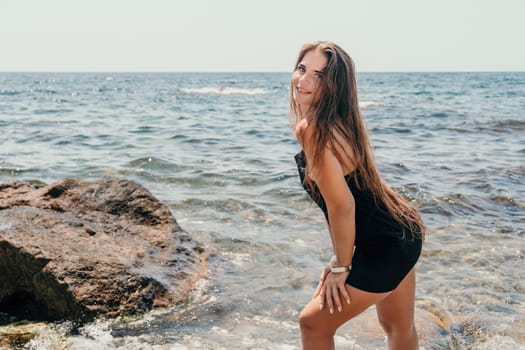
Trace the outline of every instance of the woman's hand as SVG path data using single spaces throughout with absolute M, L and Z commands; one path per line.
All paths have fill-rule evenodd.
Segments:
M 347 291 L 346 286 L 346 280 L 349 274 L 349 271 L 341 273 L 332 273 L 328 267 L 324 269 L 323 274 L 328 269 L 328 273 L 324 277 L 324 281 L 320 287 L 320 309 L 322 310 L 326 304 L 327 305 L 332 315 L 334 312 L 334 305 L 340 313 L 342 310 L 343 304 L 341 300 L 345 300 L 350 305 L 350 297 Z
M 313 295 L 312 299 L 315 299 L 320 293 L 323 287 L 325 280 L 327 276 L 330 271 L 330 267 L 324 267 L 320 277 L 320 281 Z

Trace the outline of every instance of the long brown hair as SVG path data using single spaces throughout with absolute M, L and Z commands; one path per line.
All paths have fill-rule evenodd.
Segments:
M 375 162 L 366 127 L 359 108 L 354 64 L 350 56 L 340 47 L 334 43 L 322 41 L 304 45 L 299 54 L 294 68 L 294 72 L 308 51 L 315 50 L 321 50 L 327 58 L 327 63 L 324 69 L 319 88 L 320 94 L 313 106 L 303 116 L 293 97 L 293 86 L 290 88 L 290 108 L 294 126 L 301 117 L 306 117 L 310 126 L 313 126 L 313 158 L 308 168 L 313 168 L 321 160 L 323 148 L 328 147 L 332 150 L 342 165 L 344 159 L 338 150 L 344 150 L 341 138 L 352 146 L 353 154 L 345 156 L 351 159 L 357 170 L 353 176 L 361 175 L 363 186 L 372 193 L 376 202 L 383 203 L 393 218 L 414 234 L 424 237 L 425 229 L 423 222 L 418 212 L 404 198 L 385 183 L 378 170 Z M 362 181 L 356 181 L 357 185 Z

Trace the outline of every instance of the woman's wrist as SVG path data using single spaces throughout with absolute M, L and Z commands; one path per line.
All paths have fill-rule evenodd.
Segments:
M 331 273 L 342 273 L 347 272 L 351 270 L 351 265 L 346 265 L 348 266 L 330 266 Z
M 351 265 L 340 265 L 338 264 L 336 255 L 333 255 L 330 260 L 329 265 L 329 267 L 332 273 L 341 273 L 350 271 L 351 267 Z

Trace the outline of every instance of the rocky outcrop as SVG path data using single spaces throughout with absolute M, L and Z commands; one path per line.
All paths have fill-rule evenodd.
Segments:
M 48 186 L 19 182 L 0 185 L 0 312 L 17 315 L 21 318 L 48 320 L 58 319 L 89 320 L 98 315 L 115 316 L 142 313 L 158 306 L 168 306 L 184 299 L 195 281 L 205 273 L 204 262 L 209 253 L 195 239 L 179 227 L 168 207 L 159 201 L 145 188 L 131 181 L 111 178 L 104 178 L 94 182 L 66 179 Z

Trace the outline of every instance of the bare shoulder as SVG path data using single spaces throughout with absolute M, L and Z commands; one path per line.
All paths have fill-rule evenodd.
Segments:
M 296 136 L 304 151 L 306 156 L 306 159 L 310 161 L 313 160 L 315 152 L 316 147 L 315 146 L 315 134 L 314 129 L 316 127 L 305 118 L 297 123 L 296 128 Z
M 316 173 L 324 171 L 320 168 L 325 168 L 325 166 L 332 167 L 338 164 L 344 174 L 349 173 L 355 169 L 356 165 L 354 159 L 354 151 L 352 147 L 344 137 L 334 128 L 332 131 L 335 142 L 331 145 L 327 145 L 322 151 L 318 160 L 323 160 L 324 165 L 318 164 L 317 169 L 310 169 L 311 171 L 310 175 L 316 178 Z M 316 152 L 317 140 L 315 136 L 315 125 L 311 123 L 305 118 L 296 123 L 295 134 L 305 153 L 307 160 L 313 160 Z
M 347 174 L 353 171 L 357 167 L 355 155 L 355 151 L 351 144 L 345 138 L 337 129 L 334 129 L 333 132 L 335 140 L 333 152 L 339 156 L 340 162 L 344 173 Z
M 305 142 L 307 142 L 311 139 L 312 135 L 312 128 L 310 127 L 308 122 L 306 118 L 302 118 L 296 125 L 295 129 L 295 133 L 296 137 L 304 149 L 305 145 Z
M 353 197 L 347 185 L 345 177 L 345 170 L 338 158 L 329 147 L 325 147 L 322 152 L 321 159 L 314 172 L 315 176 L 315 180 L 324 198 L 326 203 L 329 208 L 346 208 L 353 203 Z

